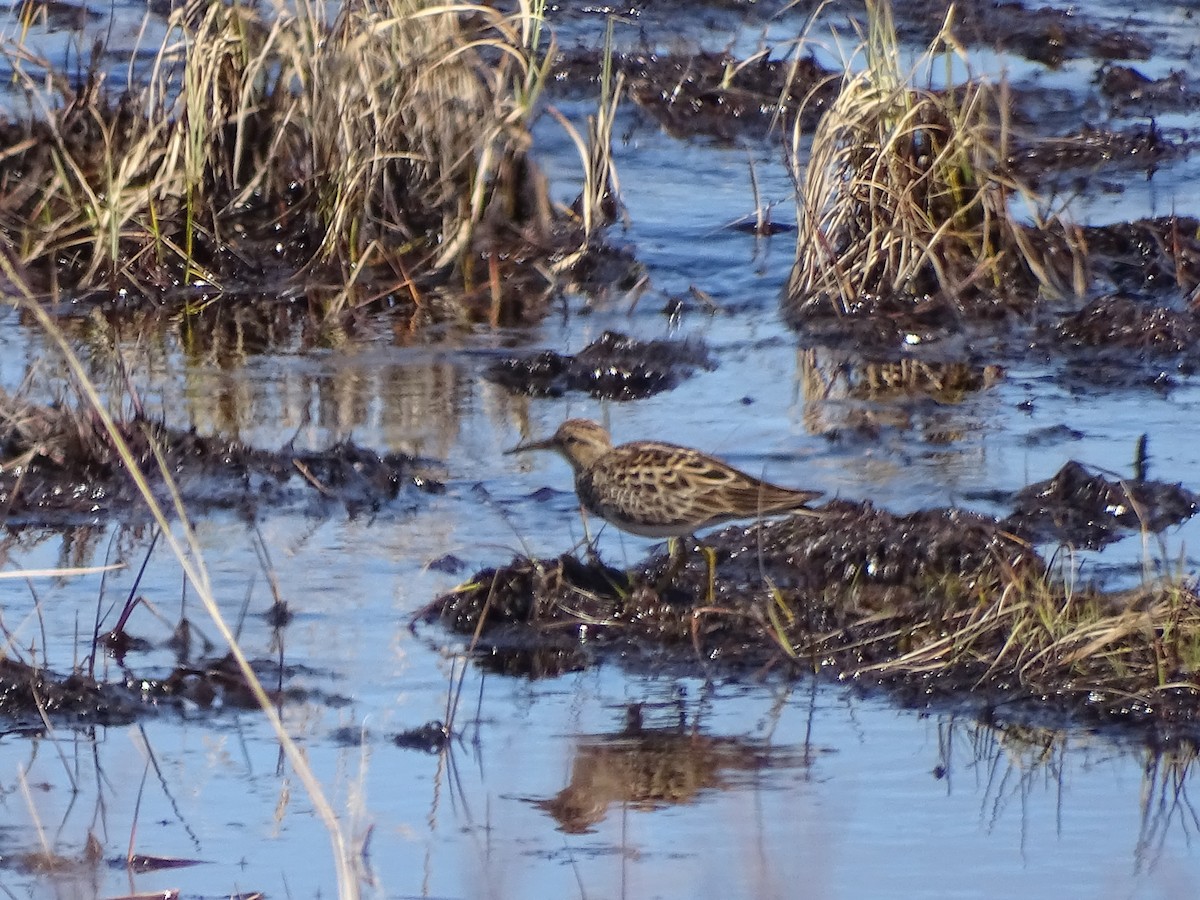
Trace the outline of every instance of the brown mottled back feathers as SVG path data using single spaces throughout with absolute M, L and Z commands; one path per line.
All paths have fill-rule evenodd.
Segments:
M 788 489 L 765 482 L 697 451 L 656 442 L 634 442 L 611 449 L 590 466 L 576 471 L 576 490 L 582 504 L 593 513 L 632 533 L 655 537 L 683 535 L 732 520 L 759 517 L 800 510 L 821 493 Z

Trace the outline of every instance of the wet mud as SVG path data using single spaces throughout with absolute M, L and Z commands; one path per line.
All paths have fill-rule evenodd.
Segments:
M 630 51 L 612 54 L 610 67 L 624 77 L 628 97 L 665 132 L 679 138 L 705 137 L 725 144 L 743 138 L 762 138 L 774 129 L 785 133 L 800 115 L 802 126 L 811 129 L 836 94 L 838 75 L 806 56 L 798 59 L 774 58 L 765 52 L 750 59 L 739 59 L 727 53 L 704 52 L 682 53 Z M 559 90 L 579 91 L 598 84 L 605 56 L 599 51 L 577 48 L 559 52 L 552 73 Z
M 1063 9 L 1019 2 L 987 2 L 983 0 L 972 0 L 966 3 L 955 3 L 952 24 L 957 38 L 969 47 L 997 47 L 1054 68 L 1069 60 L 1084 58 L 1119 60 L 1149 59 L 1153 48 L 1146 38 L 1130 30 L 1102 26 L 1089 19 L 1087 9 Z M 951 4 L 943 0 L 900 0 L 895 3 L 898 29 L 903 37 L 925 44 L 935 38 Z
M 749 613 L 767 590 L 802 591 L 813 596 L 854 583 L 874 597 L 866 602 L 916 601 L 923 588 L 946 576 L 967 580 L 992 578 L 998 570 L 1041 566 L 1040 559 L 1027 543 L 1005 532 L 994 519 L 961 510 L 935 509 L 900 517 L 866 503 L 836 501 L 818 510 L 820 514 L 748 526 L 732 526 L 689 545 L 684 568 L 662 588 L 656 586 L 672 565 L 667 554 L 654 555 L 627 573 L 567 555 L 552 561 L 517 560 L 512 566 L 478 572 L 464 588 L 442 598 L 429 613 L 459 632 L 490 634 L 493 628 L 538 622 L 542 633 L 552 636 L 556 626 L 598 623 L 587 630 L 590 641 L 691 643 L 697 608 L 720 605 L 747 614 L 750 621 L 705 626 L 705 634 L 718 629 L 735 637 L 720 653 L 726 661 L 759 664 L 778 652 L 770 644 L 746 639 L 750 633 L 761 637 L 762 616 Z M 837 605 L 815 603 L 803 615 L 813 632 L 843 624 Z M 711 592 L 706 550 L 714 555 Z M 573 626 L 566 637 L 576 639 Z
M 1094 271 L 1122 291 L 1140 292 L 1148 296 L 1182 297 L 1190 306 L 1195 306 L 1200 278 L 1200 220 L 1191 215 L 1173 215 L 1105 226 L 1085 228 L 1082 233 L 1087 241 Z
M 124 677 L 119 680 L 99 680 L 84 667 L 67 674 L 32 665 L 6 655 L 0 659 L 0 714 L 4 719 L 4 730 L 24 734 L 44 734 L 50 722 L 78 725 L 123 725 L 167 711 L 178 713 L 230 709 L 258 709 L 258 702 L 231 655 L 183 662 L 168 672 L 154 675 L 123 669 Z M 252 666 L 274 703 L 317 701 L 336 705 L 339 700 L 294 685 L 272 689 L 270 685 L 281 685 L 285 678 L 292 682 L 297 671 L 267 660 L 254 660 Z
M 171 489 L 159 473 L 168 471 L 185 506 L 194 511 L 231 510 L 251 520 L 264 510 L 298 508 L 316 512 L 341 508 L 351 513 L 376 511 L 406 493 L 437 492 L 442 490 L 429 465 L 402 454 L 380 454 L 347 441 L 323 451 L 261 450 L 237 441 L 169 428 L 139 414 L 117 423 L 117 431 L 160 501 L 171 504 Z M 121 517 L 136 520 L 147 516 L 141 495 L 117 446 L 98 417 L 85 409 L 35 405 L 6 394 L 0 395 L 0 508 L 7 526 L 59 527 Z
M 1191 517 L 1197 512 L 1200 496 L 1180 485 L 1141 479 L 1109 479 L 1075 461 L 1070 461 L 1051 478 L 1023 488 L 1014 498 L 1014 511 L 1003 523 L 1005 528 L 1036 542 L 1057 542 L 1074 547 L 1098 549 L 1133 532 L 1142 531 L 1158 533 Z
M 1112 65 L 1104 68 L 1098 78 L 1098 90 L 1111 104 L 1114 113 L 1132 112 L 1138 115 L 1160 115 L 1168 112 L 1192 109 L 1200 105 L 1200 91 L 1186 72 L 1174 71 L 1159 79 L 1153 79 L 1132 66 Z
M 1197 149 L 1197 142 L 1181 129 L 1164 129 L 1152 122 L 1118 128 L 1083 124 L 1077 131 L 1023 142 L 1009 155 L 1008 164 L 1029 185 L 1043 191 L 1067 191 L 1093 188 L 1104 193 L 1123 193 L 1125 179 L 1135 174 L 1147 179 L 1152 178 L 1161 165 L 1186 157 Z
M 1065 346 L 1076 348 L 1109 348 L 1121 352 L 1154 356 L 1193 355 L 1197 349 L 1197 339 L 1200 334 L 1200 320 L 1193 311 L 1180 311 L 1121 296 L 1110 296 L 1092 301 L 1079 311 L 1063 318 L 1054 329 L 1054 337 Z
M 597 398 L 616 400 L 631 400 L 645 398 L 671 389 L 698 371 L 709 371 L 716 368 L 716 361 L 703 343 L 695 340 L 658 340 L 644 341 L 614 332 L 607 332 L 575 355 L 564 355 L 550 350 L 533 355 L 507 357 L 492 365 L 486 372 L 487 378 L 515 393 L 538 397 L 557 397 L 571 391 L 581 392 Z

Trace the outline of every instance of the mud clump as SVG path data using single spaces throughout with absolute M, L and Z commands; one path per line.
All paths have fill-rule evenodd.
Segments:
M 1007 49 L 1033 60 L 1055 68 L 1068 60 L 1089 57 L 1105 59 L 1148 59 L 1153 49 L 1146 39 L 1129 30 L 1101 26 L 1072 9 L 1056 9 L 1049 6 L 1027 6 L 1018 2 L 963 3 L 956 6 L 953 22 L 956 37 L 965 44 Z M 903 0 L 895 4 L 901 34 L 926 42 L 933 39 L 946 16 L 947 4 L 939 0 Z
M 1155 533 L 1182 522 L 1196 513 L 1200 497 L 1179 485 L 1147 480 L 1128 480 L 1112 481 L 1092 472 L 1076 461 L 1070 461 L 1052 478 L 1026 487 L 1016 494 L 1014 512 L 1005 522 L 1005 527 L 1032 540 L 1055 541 L 1082 548 L 1097 549 L 1135 530 L 1143 529 Z
M 139 676 L 127 671 L 124 682 L 102 682 L 81 669 L 65 675 L 6 656 L 0 658 L 0 714 L 17 728 L 41 731 L 45 725 L 44 715 L 58 721 L 111 725 L 128 724 L 142 717 L 159 713 L 163 708 L 181 710 L 187 707 L 209 709 L 225 707 L 254 710 L 259 704 L 231 654 L 214 659 L 181 664 L 161 677 Z M 279 680 L 283 674 L 275 662 L 263 661 L 252 664 L 264 684 Z M 310 692 L 298 688 L 268 693 L 276 702 L 310 700 Z
M 381 455 L 347 441 L 323 451 L 270 451 L 251 448 L 241 442 L 176 430 L 137 415 L 116 425 L 137 466 L 148 475 L 153 490 L 163 502 L 170 499 L 170 491 L 159 476 L 159 459 L 172 476 L 183 502 L 192 510 L 233 509 L 253 518 L 259 507 L 337 502 L 348 510 L 375 509 L 396 498 L 405 486 L 427 491 L 440 491 L 441 484 L 427 475 L 415 459 L 399 454 Z M 57 406 L 37 406 L 0 393 L 0 508 L 7 524 L 61 525 L 85 522 L 114 515 L 136 515 L 141 506 L 141 496 L 104 424 L 91 413 Z
M 1121 292 L 1155 294 L 1182 292 L 1194 306 L 1200 286 L 1200 219 L 1190 216 L 1167 216 L 1105 226 L 1084 228 L 1082 233 L 1088 244 L 1093 271 Z
M 1173 111 L 1190 109 L 1200 105 L 1200 92 L 1191 86 L 1185 72 L 1173 71 L 1163 78 L 1153 79 L 1132 67 L 1113 65 L 1105 68 L 1099 78 L 1099 92 L 1111 103 L 1114 112 L 1133 112 L 1139 115 L 1155 115 Z
M 577 643 L 583 634 L 592 646 L 616 645 L 626 654 L 675 648 L 691 659 L 694 648 L 704 647 L 703 655 L 737 668 L 760 665 L 780 655 L 772 622 L 781 623 L 793 646 L 821 645 L 836 656 L 848 651 L 858 662 L 886 660 L 888 639 L 851 640 L 842 647 L 834 634 L 858 618 L 901 616 L 904 609 L 931 608 L 929 594 L 948 579 L 959 585 L 976 585 L 999 579 L 1001 571 L 1040 570 L 1041 562 L 1028 545 L 1005 534 L 993 519 L 960 510 L 939 509 L 898 516 L 869 505 L 836 500 L 815 515 L 725 529 L 689 546 L 682 569 L 672 575 L 673 561 L 665 554 L 653 556 L 627 574 L 596 563 L 586 565 L 569 555 L 553 560 L 518 559 L 509 566 L 481 571 L 464 587 L 440 599 L 425 613 L 461 633 L 479 633 L 489 645 Z M 880 636 L 887 632 L 870 625 L 867 630 Z
M 1163 130 L 1153 123 L 1118 130 L 1086 125 L 1073 133 L 1025 142 L 1009 155 L 1008 165 L 1031 186 L 1044 189 L 1086 186 L 1088 177 L 1101 173 L 1108 174 L 1142 173 L 1151 178 L 1161 164 L 1187 155 L 1196 145 L 1181 132 Z M 1122 193 L 1125 187 L 1118 182 L 1099 184 L 1104 191 Z
M 1081 310 L 1060 322 L 1055 331 L 1057 338 L 1066 344 L 1081 347 L 1112 347 L 1149 354 L 1175 354 L 1195 350 L 1200 332 L 1200 320 L 1193 313 L 1176 311 L 1166 307 L 1147 305 L 1127 297 L 1105 297 L 1091 302 Z
M 401 749 L 411 749 L 430 754 L 436 754 L 442 752 L 449 744 L 452 736 L 447 726 L 439 720 L 434 720 L 422 725 L 395 734 L 392 738 L 393 745 Z
M 0 714 L 15 723 L 27 722 L 33 727 L 42 727 L 40 711 L 56 716 L 67 716 L 111 724 L 131 722 L 141 705 L 136 696 L 123 685 L 103 684 L 82 673 L 61 676 L 42 668 L 35 667 L 4 655 L 0 660 Z
M 729 143 L 742 136 L 764 136 L 773 126 L 787 128 L 797 115 L 802 115 L 805 126 L 811 128 L 836 93 L 836 73 L 823 68 L 811 57 L 796 60 L 774 59 L 765 53 L 744 61 L 725 53 L 703 51 L 689 54 L 636 52 L 615 54 L 611 66 L 624 76 L 628 94 L 638 106 L 676 139 L 703 136 Z M 599 51 L 580 49 L 560 53 L 552 76 L 562 86 L 597 83 L 604 61 Z
M 558 397 L 570 391 L 579 391 L 602 399 L 627 400 L 644 398 L 673 388 L 699 370 L 712 370 L 717 366 L 705 345 L 699 341 L 639 340 L 610 330 L 574 356 L 547 351 L 532 356 L 512 357 L 501 360 L 489 368 L 485 377 L 513 392 L 540 397 Z

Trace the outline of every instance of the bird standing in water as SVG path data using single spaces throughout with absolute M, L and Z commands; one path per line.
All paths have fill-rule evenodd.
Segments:
M 613 447 L 610 435 L 598 422 L 573 418 L 563 423 L 551 438 L 522 443 L 507 452 L 512 453 L 536 450 L 554 450 L 561 454 L 574 469 L 576 493 L 583 508 L 626 532 L 645 537 L 680 538 L 707 527 L 735 520 L 791 513 L 814 513 L 806 504 L 822 495 L 818 492 L 785 488 L 760 480 L 698 450 L 655 441 L 636 441 Z

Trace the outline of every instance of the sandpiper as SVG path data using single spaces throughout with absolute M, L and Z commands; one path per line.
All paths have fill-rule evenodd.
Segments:
M 814 513 L 805 505 L 822 493 L 781 487 L 748 475 L 715 458 L 694 449 L 653 441 L 636 441 L 614 447 L 606 429 L 592 420 L 572 419 L 564 422 L 550 439 L 524 442 L 508 451 L 555 450 L 565 457 L 574 470 L 576 492 L 583 508 L 623 530 L 639 536 L 676 538 L 690 535 L 704 528 L 734 520 L 792 513 Z

